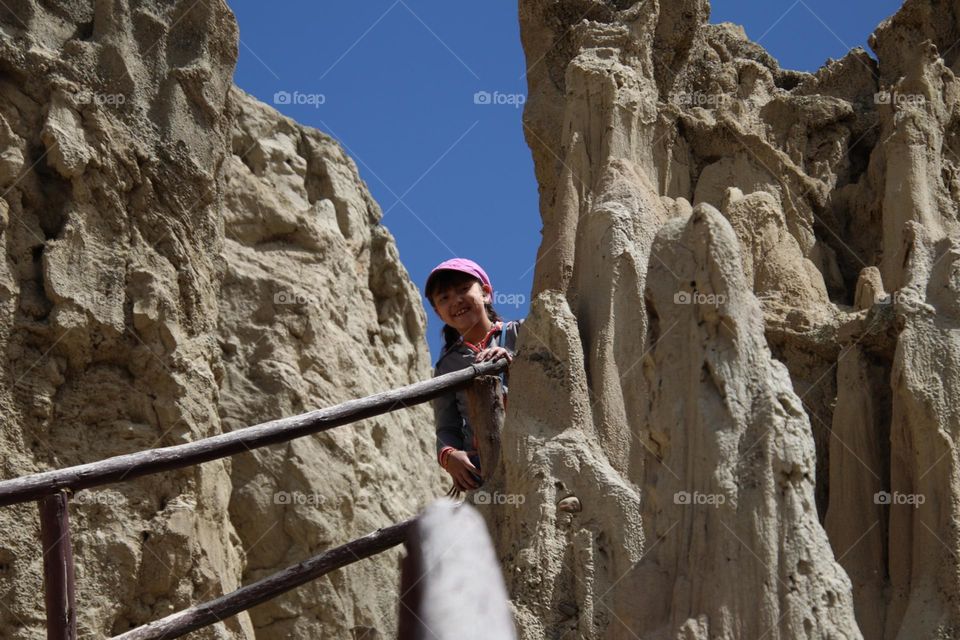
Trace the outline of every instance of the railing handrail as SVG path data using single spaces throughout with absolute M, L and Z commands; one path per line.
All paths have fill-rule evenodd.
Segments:
M 404 542 L 416 518 L 412 518 L 380 529 L 363 537 L 322 553 L 208 602 L 198 604 L 114 637 L 113 640 L 173 640 L 198 629 L 215 624 L 264 602 L 271 600 L 301 585 L 348 565 L 387 550 Z
M 498 373 L 508 367 L 508 360 L 500 359 L 470 365 L 464 369 L 394 389 L 325 408 L 248 427 L 183 444 L 125 454 L 90 463 L 0 481 L 0 507 L 35 500 L 65 489 L 73 491 L 129 480 L 146 475 L 190 466 L 317 433 L 339 426 L 428 401 L 448 391 L 465 387 L 477 376 Z

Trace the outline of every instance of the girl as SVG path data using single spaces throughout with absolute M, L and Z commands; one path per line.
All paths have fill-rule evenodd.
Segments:
M 444 324 L 443 330 L 444 346 L 435 367 L 434 376 L 440 375 L 468 367 L 473 363 L 506 357 L 511 363 L 515 352 L 518 328 L 522 321 L 504 322 L 492 306 L 493 289 L 486 273 L 477 263 L 467 259 L 455 258 L 441 263 L 430 273 L 425 286 L 425 295 Z M 455 488 L 461 491 L 478 488 L 480 484 L 478 448 L 473 431 L 468 421 L 468 409 L 466 389 L 447 393 L 433 400 L 436 425 L 438 462 L 452 477 Z M 504 375 L 504 392 L 506 395 L 506 375 Z

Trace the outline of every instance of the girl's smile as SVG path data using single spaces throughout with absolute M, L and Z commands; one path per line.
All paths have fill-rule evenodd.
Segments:
M 489 295 L 488 287 L 476 281 L 471 280 L 448 288 L 437 293 L 434 298 L 434 303 L 438 314 L 445 323 L 453 327 L 468 341 L 481 340 L 492 324 L 486 313 L 485 304 Z

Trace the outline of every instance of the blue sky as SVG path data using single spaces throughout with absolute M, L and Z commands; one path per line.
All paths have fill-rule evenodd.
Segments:
M 516 0 L 493 0 L 467 4 L 445 0 L 368 0 L 357 2 L 226 0 L 236 14 L 240 31 L 240 52 L 235 84 L 301 123 L 321 129 L 338 140 L 358 164 L 361 175 L 385 213 L 383 222 L 397 240 L 401 259 L 420 289 L 432 266 L 452 256 L 470 257 L 485 267 L 493 282 L 501 315 L 512 319 L 526 316 L 541 228 L 536 181 L 521 125 L 525 62 L 520 43 Z M 749 37 L 766 47 L 786 68 L 814 71 L 829 58 L 841 58 L 851 47 L 862 46 L 876 25 L 899 8 L 900 0 L 714 0 L 711 22 L 731 21 L 744 25 Z M 427 333 L 433 357 L 440 351 L 440 322 L 424 300 L 428 315 Z

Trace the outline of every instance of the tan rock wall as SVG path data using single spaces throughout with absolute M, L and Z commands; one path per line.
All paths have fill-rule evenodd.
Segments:
M 225 373 L 221 387 L 220 414 L 226 430 L 352 399 L 431 377 L 431 368 L 423 331 L 426 321 L 419 294 L 400 263 L 393 237 L 379 223 L 381 212 L 361 181 L 354 163 L 332 139 L 318 131 L 302 127 L 236 89 L 232 92 L 232 152 L 225 163 L 224 208 L 226 272 L 220 292 L 220 342 Z M 245 550 L 244 582 L 253 581 L 345 541 L 414 515 L 446 488 L 434 455 L 433 415 L 427 404 L 348 426 L 312 437 L 234 457 L 229 515 Z M 396 624 L 399 549 L 394 550 L 316 581 L 250 612 L 257 638 L 392 637 Z
M 499 546 L 523 637 L 641 638 L 952 637 L 960 628 L 956 607 L 955 419 L 954 260 L 958 238 L 955 133 L 957 123 L 958 5 L 911 0 L 871 40 L 879 60 L 858 49 L 812 74 L 787 71 L 734 25 L 710 25 L 708 2 L 558 2 L 525 0 L 520 3 L 521 32 L 528 62 L 529 95 L 523 121 L 540 183 L 544 241 L 538 253 L 532 306 L 516 363 L 505 430 L 506 492 L 526 496 L 522 504 L 486 510 Z M 557 503 L 575 494 L 583 510 L 558 510 Z
M 431 364 L 423 335 L 424 311 L 371 196 L 352 162 L 328 136 L 299 126 L 231 87 L 237 52 L 237 25 L 225 2 L 89 2 L 13 1 L 0 8 L 0 231 L 5 258 L 0 263 L 0 468 L 3 478 L 189 441 L 428 378 Z M 295 443 L 75 495 L 72 503 L 81 637 L 105 637 L 213 597 L 342 542 L 413 514 L 444 488 L 432 454 L 432 413 L 424 406 Z M 197 633 L 196 637 L 388 637 L 395 627 L 398 550 L 311 584 L 286 598 Z M 41 638 L 44 624 L 36 506 L 0 508 L 0 638 Z

